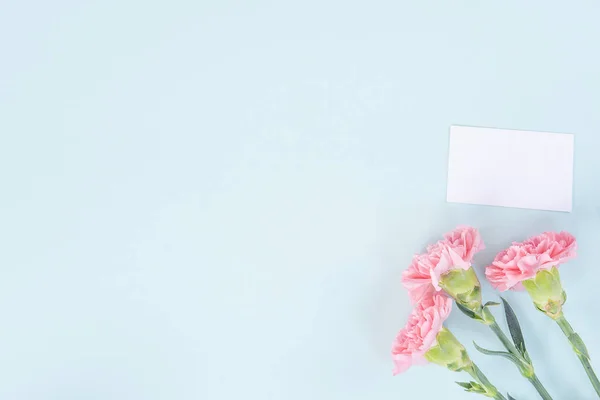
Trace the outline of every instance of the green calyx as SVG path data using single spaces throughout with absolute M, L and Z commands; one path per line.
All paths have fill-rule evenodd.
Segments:
M 442 275 L 439 283 L 440 287 L 458 303 L 468 309 L 476 312 L 480 312 L 482 305 L 481 285 L 474 270 L 471 266 L 469 269 L 465 270 L 461 268 L 453 269 Z
M 429 361 L 444 367 L 452 371 L 458 371 L 467 370 L 472 367 L 472 363 L 464 347 L 448 329 L 442 327 L 436 338 L 437 342 L 425 354 L 425 358 Z
M 553 267 L 549 270 L 540 270 L 533 278 L 523 281 L 522 284 L 530 295 L 536 307 L 551 318 L 556 320 L 562 316 L 562 306 L 566 300 L 566 294 L 563 289 L 560 280 L 559 272 L 557 267 Z

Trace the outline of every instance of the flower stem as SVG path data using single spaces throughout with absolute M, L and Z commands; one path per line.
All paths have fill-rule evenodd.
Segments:
M 538 392 L 542 399 L 547 400 L 552 400 L 552 398 L 535 373 L 533 365 L 530 361 L 523 356 L 508 337 L 504 333 L 494 318 L 491 323 L 488 325 L 490 328 L 502 343 L 508 352 L 514 356 L 519 362 L 518 366 L 521 373 L 524 377 L 528 379 Z
M 499 392 L 495 386 L 491 384 L 491 383 L 483 373 L 477 366 L 476 364 L 472 363 L 472 368 L 466 368 L 465 371 L 469 373 L 474 379 L 477 383 L 478 382 L 485 390 L 484 396 L 491 397 L 497 400 L 506 400 L 506 398 Z
M 512 342 L 504 333 L 500 327 L 494 319 L 492 323 L 488 325 L 504 346 L 512 355 L 516 356 L 519 360 L 525 361 L 520 353 L 516 348 Z
M 574 351 L 577 355 L 591 383 L 600 398 L 600 383 L 590 363 L 589 356 L 583 342 L 580 337 L 573 329 L 562 313 L 555 320 L 572 345 Z
M 536 389 L 542 398 L 545 399 L 552 400 L 552 398 L 543 385 L 535 373 L 534 372 L 532 377 L 527 378 L 530 382 Z

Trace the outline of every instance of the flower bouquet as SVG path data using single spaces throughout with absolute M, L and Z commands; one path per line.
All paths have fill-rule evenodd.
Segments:
M 500 342 L 505 350 L 496 351 L 483 348 L 474 343 L 475 349 L 486 355 L 503 357 L 513 363 L 523 377 L 533 385 L 543 400 L 552 400 L 550 394 L 536 375 L 533 362 L 527 351 L 518 319 L 508 302 L 501 298 L 510 335 L 505 334 L 490 309 L 501 304 L 489 301 L 483 304 L 480 282 L 472 266 L 472 261 L 476 253 L 485 247 L 478 231 L 471 227 L 459 227 L 428 247 L 426 253 L 415 255 L 409 267 L 402 275 L 402 282 L 414 307 L 405 326 L 398 334 L 393 344 L 394 375 L 404 372 L 412 366 L 431 362 L 457 372 L 465 372 L 471 376 L 472 380 L 457 383 L 466 391 L 480 394 L 494 399 L 511 400 L 510 393 L 506 397 L 477 366 L 470 357 L 465 348 L 443 324 L 450 314 L 453 304 L 472 320 L 487 326 Z M 566 294 L 561 285 L 558 267 L 576 256 L 576 242 L 574 237 L 566 232 L 547 232 L 520 242 L 516 242 L 496 256 L 493 262 L 485 270 L 485 275 L 494 288 L 500 291 L 513 290 L 527 291 L 536 308 L 555 321 L 566 336 L 596 392 L 600 398 L 600 383 L 590 363 L 590 358 L 584 342 L 566 319 L 563 310 Z

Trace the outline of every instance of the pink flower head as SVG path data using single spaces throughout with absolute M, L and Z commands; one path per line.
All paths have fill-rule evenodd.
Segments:
M 443 326 L 443 322 L 447 319 L 451 311 L 452 303 L 451 299 L 440 294 L 432 293 L 433 294 L 422 299 L 422 300 L 411 313 L 406 325 L 398 334 L 392 348 L 392 356 L 394 363 L 394 375 L 404 372 L 413 365 L 422 365 L 427 363 L 425 353 L 433 346 L 437 343 L 436 338 Z
M 505 291 L 510 289 L 517 290 L 523 289 L 521 282 L 534 277 L 539 270 L 548 270 L 569 260 L 576 256 L 577 243 L 574 237 L 567 232 L 546 232 L 540 235 L 532 237 L 521 243 L 517 242 L 498 254 L 492 264 L 486 268 L 486 276 L 493 286 L 500 291 Z
M 446 234 L 444 239 L 428 247 L 426 253 L 415 255 L 409 268 L 402 273 L 402 283 L 408 291 L 413 304 L 419 303 L 420 299 L 432 292 L 441 290 L 439 283 L 442 275 L 452 269 L 459 268 L 466 270 L 471 267 L 471 261 L 475 253 L 483 249 L 484 244 L 477 230 L 471 227 L 459 227 L 453 231 Z

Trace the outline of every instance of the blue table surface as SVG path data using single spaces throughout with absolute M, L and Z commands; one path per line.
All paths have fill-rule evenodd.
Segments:
M 510 242 L 547 230 L 568 230 L 579 238 L 579 258 L 560 269 L 569 298 L 564 310 L 587 344 L 595 367 L 600 370 L 600 321 L 597 288 L 600 283 L 600 111 L 600 4 L 596 1 L 302 1 L 35 1 L 3 2 L 0 6 L 0 256 L 2 271 L 0 279 L 0 399 L 293 400 L 476 399 L 453 383 L 468 377 L 430 364 L 392 378 L 391 342 L 411 309 L 399 279 L 414 254 L 458 224 L 478 226 L 488 247 L 474 259 L 479 273 Z M 566 213 L 445 203 L 448 133 L 451 124 L 575 133 L 574 210 Z M 596 398 L 583 371 L 557 326 L 535 310 L 525 294 L 509 293 L 540 377 L 556 400 Z M 535 392 L 507 361 L 477 354 L 470 341 L 495 349 L 498 345 L 485 328 L 470 321 L 455 309 L 447 323 L 496 385 L 520 400 L 537 398 Z M 498 297 L 484 282 L 486 301 Z

